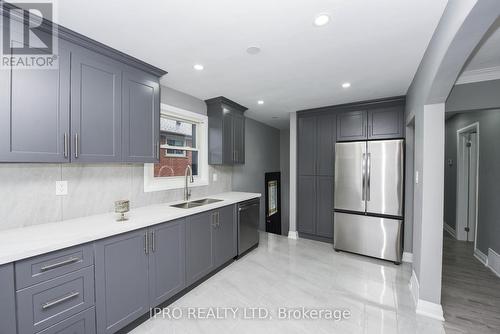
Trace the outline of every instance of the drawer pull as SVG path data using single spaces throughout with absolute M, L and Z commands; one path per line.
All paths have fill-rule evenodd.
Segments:
M 72 257 L 68 259 L 63 261 L 48 265 L 41 267 L 40 269 L 42 272 L 45 271 L 51 270 L 62 266 L 74 263 L 80 261 L 80 258 L 76 257 Z
M 71 293 L 58 299 L 45 303 L 42 305 L 42 309 L 45 310 L 55 306 L 62 303 L 66 301 L 74 298 L 80 295 L 80 293 L 78 292 L 73 292 Z

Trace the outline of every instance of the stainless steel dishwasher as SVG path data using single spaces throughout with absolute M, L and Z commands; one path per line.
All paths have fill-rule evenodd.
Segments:
M 259 240 L 259 234 L 258 230 L 259 226 L 260 206 L 260 198 L 247 201 L 238 204 L 238 258 L 250 250 L 258 246 Z

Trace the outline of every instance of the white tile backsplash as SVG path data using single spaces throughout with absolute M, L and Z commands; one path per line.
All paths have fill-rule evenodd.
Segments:
M 0 164 L 0 230 L 52 222 L 113 211 L 114 201 L 120 199 L 130 199 L 132 208 L 173 201 L 183 199 L 183 189 L 144 193 L 144 165 L 138 164 Z M 216 167 L 210 166 L 209 186 L 192 188 L 192 196 L 197 197 L 224 192 L 232 190 L 232 167 Z M 68 196 L 55 196 L 55 181 L 68 180 Z M 212 182 L 212 173 L 218 173 L 217 181 Z

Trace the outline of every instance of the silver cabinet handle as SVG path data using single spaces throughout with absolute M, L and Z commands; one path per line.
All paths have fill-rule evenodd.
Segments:
M 367 172 L 366 191 L 366 197 L 367 201 L 370 201 L 370 186 L 371 180 L 370 182 L 371 176 L 371 153 L 368 153 L 367 156 Z
M 48 265 L 44 266 L 40 268 L 40 271 L 44 272 L 45 271 L 51 270 L 62 266 L 74 263 L 80 261 L 80 258 L 76 257 L 72 257 L 68 259 L 63 261 Z
M 64 134 L 64 158 L 68 158 L 68 136 L 66 132 Z
M 147 231 L 144 235 L 144 251 L 146 255 L 149 254 L 149 243 L 148 234 Z
M 151 248 L 152 252 L 155 252 L 155 231 L 154 229 L 151 233 Z
M 75 158 L 78 158 L 79 156 L 79 137 L 78 133 L 75 133 Z
M 365 189 L 366 181 L 366 154 L 363 153 L 362 156 L 362 167 L 361 165 L 362 171 L 362 200 L 364 201 L 366 198 L 366 187 Z
M 81 294 L 78 292 L 73 292 L 69 294 L 58 299 L 47 302 L 42 305 L 42 309 L 45 310 L 49 308 L 53 307 L 64 302 L 79 296 Z

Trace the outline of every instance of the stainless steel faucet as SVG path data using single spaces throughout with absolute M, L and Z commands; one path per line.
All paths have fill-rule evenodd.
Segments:
M 184 201 L 188 201 L 189 200 L 191 196 L 191 192 L 189 190 L 188 185 L 188 176 L 190 177 L 190 181 L 189 182 L 193 184 L 194 180 L 192 173 L 192 169 L 190 165 L 187 165 L 186 169 L 185 170 L 185 180 L 184 197 Z

